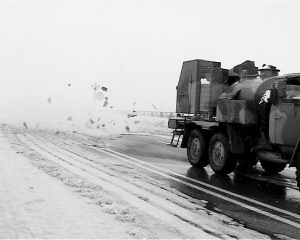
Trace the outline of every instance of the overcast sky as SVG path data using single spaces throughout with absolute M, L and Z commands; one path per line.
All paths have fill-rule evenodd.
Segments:
M 138 109 L 153 110 L 151 103 L 157 106 L 158 110 L 175 111 L 176 87 L 183 61 L 197 58 L 222 62 L 222 67 L 230 68 L 246 60 L 255 60 L 258 66 L 264 63 L 276 65 L 282 73 L 299 72 L 300 42 L 299 26 L 300 22 L 300 1 L 226 1 L 174 0 L 170 1 L 152 0 L 62 1 L 12 1 L 0 0 L 0 117 L 9 114 L 16 117 L 44 110 L 49 96 L 58 103 L 56 107 L 65 111 L 67 109 L 76 111 L 93 102 L 91 84 L 96 82 L 109 88 L 111 100 L 116 108 L 130 109 L 132 102 L 136 101 Z M 71 83 L 71 87 L 66 86 Z

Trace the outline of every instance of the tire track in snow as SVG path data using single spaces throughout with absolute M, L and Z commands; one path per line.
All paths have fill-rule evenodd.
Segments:
M 142 199 L 147 199 L 147 201 L 172 214 L 176 215 L 179 219 L 183 220 L 188 223 L 199 228 L 204 229 L 209 232 L 213 232 L 221 235 L 224 231 L 224 224 L 228 228 L 232 227 L 233 228 L 238 225 L 242 225 L 232 221 L 232 219 L 223 215 L 219 221 L 225 223 L 220 225 L 220 223 L 216 222 L 217 217 L 215 215 L 213 221 L 209 219 L 209 215 L 205 215 L 205 220 L 202 215 L 207 213 L 207 211 L 197 211 L 197 214 L 191 212 L 191 209 L 186 206 L 184 206 L 177 201 L 172 201 L 172 197 L 168 196 L 163 196 L 160 198 L 156 199 L 152 196 L 157 196 L 157 194 L 153 195 L 153 191 L 149 196 L 149 189 L 144 188 L 137 184 L 129 182 L 137 187 L 138 187 L 136 192 L 134 194 Z M 52 135 L 45 138 L 39 134 L 35 134 L 35 137 L 41 138 L 48 143 L 49 141 L 60 149 L 63 148 L 66 152 L 72 153 L 72 158 L 74 154 L 88 160 L 90 165 L 93 160 L 84 156 L 79 155 L 73 151 L 64 147 L 57 145 L 57 138 L 55 142 L 49 140 L 49 137 L 53 139 Z M 241 236 L 237 236 L 237 228 L 233 229 L 226 229 L 225 234 L 236 237 L 241 238 Z M 218 231 L 220 227 L 223 228 L 223 232 Z M 115 175 L 110 170 L 109 174 Z M 203 222 L 210 223 L 208 224 L 203 224 Z M 116 177 L 120 178 L 120 174 Z M 212 230 L 210 226 L 214 226 Z M 249 237 L 253 237 L 253 235 L 249 235 Z M 65 142 L 63 146 L 66 146 Z M 96 167 L 100 167 L 97 164 Z M 125 181 L 129 181 L 126 178 Z M 106 160 L 111 160 L 110 158 Z M 250 229 L 246 231 L 251 231 Z M 198 214 L 201 212 L 201 215 Z
M 157 179 L 149 176 L 145 174 L 141 175 L 135 167 L 128 167 L 128 165 L 120 164 L 120 162 L 115 160 L 111 158 L 101 162 L 99 158 L 95 159 L 95 155 L 87 157 L 87 151 L 83 157 L 90 161 L 94 161 L 108 169 L 113 170 L 111 171 L 108 170 L 111 174 L 115 176 L 117 170 L 118 177 L 142 189 L 164 198 L 173 203 L 190 211 L 195 211 L 198 215 L 200 211 L 201 214 L 211 215 L 216 219 L 220 218 L 219 221 L 225 223 L 229 225 L 238 226 L 242 224 L 238 223 L 231 218 L 214 212 L 209 211 L 206 207 L 203 207 L 204 203 L 199 200 L 195 204 L 195 200 L 182 193 L 172 188 L 168 189 L 169 188 L 163 186 Z M 71 152 L 70 148 L 66 148 L 67 144 L 65 142 L 61 142 L 58 145 L 58 139 L 53 140 L 53 135 L 47 134 L 46 138 L 40 135 L 34 134 L 38 137 L 42 138 L 46 141 L 51 143 L 73 154 L 79 155 L 73 149 Z M 121 167 L 126 169 L 117 169 Z M 139 196 L 139 197 L 143 198 L 143 196 Z M 109 162 L 109 164 L 106 163 Z
M 126 162 L 143 168 L 156 173 L 160 175 L 167 176 L 175 181 L 178 181 L 184 184 L 191 187 L 207 193 L 218 197 L 226 201 L 228 201 L 255 212 L 266 216 L 295 227 L 299 229 L 300 225 L 298 221 L 300 219 L 300 215 L 295 213 L 290 212 L 255 200 L 219 188 L 200 181 L 196 180 L 190 178 L 170 171 L 154 165 L 126 155 L 110 149 L 100 148 L 94 146 L 93 142 L 90 142 L 90 147 L 94 149 L 103 153 L 105 152 L 112 157 L 116 157 Z M 251 206 L 239 201 L 241 200 L 246 201 L 268 210 L 268 211 L 263 210 L 256 207 Z M 205 188 L 207 187 L 217 191 L 227 194 L 230 198 L 207 189 Z M 296 221 L 292 221 L 286 218 L 278 216 L 278 213 L 280 213 L 296 220 Z M 194 184 L 199 184 L 204 187 L 200 187 Z M 232 197 L 238 199 L 238 201 L 233 199 Z M 87 141 L 85 144 L 89 144 Z
M 158 219 L 166 223 L 170 226 L 176 229 L 188 237 L 193 238 L 221 238 L 226 239 L 229 235 L 223 235 L 212 228 L 210 230 L 202 228 L 199 219 L 188 219 L 189 217 L 188 213 L 183 213 L 179 210 L 175 211 L 186 220 L 184 221 L 177 217 L 170 211 L 178 209 L 178 206 L 172 206 L 172 210 L 167 210 L 161 207 L 165 204 L 164 199 L 149 193 L 142 192 L 141 189 L 134 186 L 108 174 L 100 168 L 91 164 L 84 163 L 85 159 L 81 162 L 77 159 L 69 157 L 63 155 L 45 145 L 39 141 L 37 141 L 30 137 L 22 135 L 17 135 L 21 142 L 22 142 L 38 153 L 52 161 L 66 168 L 72 172 L 82 177 L 95 184 L 99 185 L 108 192 L 113 193 L 113 196 L 121 196 L 121 199 L 126 200 L 129 204 Z M 149 200 L 147 201 L 141 199 L 136 195 L 146 195 Z M 195 220 L 199 224 L 193 225 L 189 223 Z

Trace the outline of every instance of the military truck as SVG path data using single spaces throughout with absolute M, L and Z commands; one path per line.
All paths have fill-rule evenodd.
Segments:
M 279 71 L 275 66 L 266 65 L 258 69 L 253 61 L 247 61 L 229 70 L 221 68 L 221 63 L 217 62 L 198 59 L 184 62 L 177 87 L 177 98 L 176 109 L 177 117 L 169 119 L 168 126 L 173 130 L 174 134 L 182 134 L 181 148 L 187 148 L 187 158 L 191 165 L 197 167 L 204 167 L 209 164 L 214 172 L 222 174 L 228 174 L 234 171 L 236 167 L 246 169 L 255 165 L 259 160 L 263 169 L 270 174 L 278 173 L 288 165 L 296 168 L 296 177 L 298 186 L 300 189 L 300 73 L 279 76 Z

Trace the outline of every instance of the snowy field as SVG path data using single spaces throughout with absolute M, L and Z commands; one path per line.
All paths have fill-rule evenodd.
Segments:
M 118 159 L 96 154 L 94 150 L 89 148 L 87 144 L 87 132 L 84 134 L 51 130 L 33 130 L 2 125 L 0 139 L 0 175 L 1 179 L 0 190 L 0 205 L 2 213 L 0 217 L 0 238 L 149 238 L 199 238 L 203 239 L 226 238 L 235 238 L 260 239 L 268 237 L 252 230 L 246 229 L 242 225 L 223 215 L 208 211 L 205 207 L 205 201 L 193 199 L 162 184 L 159 177 L 154 179 L 144 172 L 130 165 L 121 163 Z M 141 125 L 135 128 L 130 125 L 136 132 L 162 133 L 164 119 L 152 119 L 145 117 L 139 118 Z M 106 149 L 105 138 L 118 135 L 110 133 L 97 138 L 97 145 L 102 149 Z M 150 127 L 151 123 L 157 123 L 157 128 Z

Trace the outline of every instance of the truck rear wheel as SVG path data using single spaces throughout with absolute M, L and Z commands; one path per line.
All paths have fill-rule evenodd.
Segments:
M 260 160 L 261 165 L 266 173 L 273 174 L 275 174 L 281 172 L 286 167 L 286 163 L 280 163 L 272 162 L 268 161 Z
M 192 166 L 199 167 L 203 167 L 207 166 L 208 162 L 208 158 L 206 152 L 206 146 L 205 141 L 200 131 L 200 130 L 195 129 L 191 131 L 188 141 L 187 148 L 187 156 L 189 161 Z
M 218 133 L 213 135 L 210 141 L 209 150 L 209 160 L 212 170 L 217 173 L 228 174 L 235 170 L 237 162 L 237 161 L 236 157 L 231 154 L 229 150 L 229 144 L 228 139 L 225 135 L 221 133 Z

